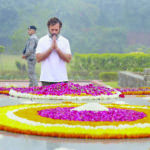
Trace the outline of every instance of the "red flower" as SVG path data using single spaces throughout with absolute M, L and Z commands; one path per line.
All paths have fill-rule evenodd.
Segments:
M 120 94 L 119 96 L 120 98 L 124 98 L 126 96 L 124 94 Z

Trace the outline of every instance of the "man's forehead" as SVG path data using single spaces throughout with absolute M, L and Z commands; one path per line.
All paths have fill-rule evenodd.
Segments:
M 50 27 L 51 28 L 55 28 L 59 27 L 59 23 L 55 24 L 51 24 Z

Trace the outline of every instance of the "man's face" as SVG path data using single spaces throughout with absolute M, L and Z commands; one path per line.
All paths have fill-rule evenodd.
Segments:
M 60 32 L 60 30 L 59 23 L 58 23 L 54 25 L 50 25 L 48 29 L 49 29 L 49 31 L 52 36 L 55 35 L 57 36 Z
M 36 31 L 32 29 L 28 29 L 28 34 L 31 35 L 35 33 Z

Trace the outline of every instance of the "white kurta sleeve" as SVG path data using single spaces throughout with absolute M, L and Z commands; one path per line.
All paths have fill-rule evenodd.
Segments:
M 36 53 L 42 53 L 43 51 L 43 44 L 42 40 L 39 40 L 38 45 L 37 43 Z

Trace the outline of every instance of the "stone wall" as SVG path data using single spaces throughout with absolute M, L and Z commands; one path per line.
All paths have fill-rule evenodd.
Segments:
M 146 87 L 150 87 L 150 69 L 148 68 L 146 69 L 144 69 L 144 86 Z
M 147 69 L 144 69 L 143 75 L 141 75 L 134 73 L 126 71 L 120 71 L 118 74 L 118 85 L 121 87 L 128 87 L 132 88 L 145 87 L 150 87 L 150 70 L 149 68 L 145 68 Z

